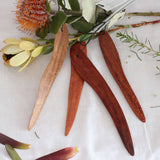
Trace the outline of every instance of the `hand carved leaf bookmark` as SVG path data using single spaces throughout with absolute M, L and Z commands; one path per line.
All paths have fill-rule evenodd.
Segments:
M 102 52 L 106 63 L 112 75 L 119 86 L 127 101 L 133 111 L 138 118 L 143 122 L 145 122 L 145 117 L 141 107 L 136 96 L 133 91 L 123 71 L 121 63 L 119 56 L 119 55 L 115 46 L 114 43 L 111 38 L 107 32 L 101 32 L 99 36 L 99 41 Z
M 38 118 L 41 111 L 48 95 L 53 83 L 59 72 L 61 68 L 63 63 L 66 56 L 67 51 L 69 42 L 69 36 L 67 26 L 64 24 L 59 30 L 55 37 L 54 47 L 53 54 L 49 63 L 41 79 L 41 81 L 39 87 L 38 93 L 35 105 L 33 111 L 30 121 L 28 129 L 30 130 L 33 126 Z
M 83 87 L 84 81 L 75 70 L 72 64 L 72 58 L 71 61 L 71 71 L 70 84 L 69 88 L 68 103 L 68 107 L 66 123 L 65 132 L 66 137 L 69 133 L 72 127 L 77 111 L 78 107 L 81 94 L 82 89 Z M 82 43 L 84 44 L 78 43 L 77 47 L 83 50 L 84 54 L 87 55 L 87 49 L 85 46 L 84 48 L 85 42 Z
M 94 90 L 98 95 L 102 101 L 106 108 L 110 114 L 117 129 L 124 145 L 128 151 L 131 155 L 134 155 L 134 149 L 130 133 L 125 117 L 118 102 L 113 94 L 111 90 L 107 84 L 104 79 L 98 71 L 84 53 L 78 46 L 80 45 L 78 43 L 71 47 L 71 56 L 72 64 L 77 72 L 83 80 L 87 82 Z

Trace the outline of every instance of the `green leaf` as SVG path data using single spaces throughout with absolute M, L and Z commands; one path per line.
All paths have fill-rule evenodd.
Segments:
M 53 43 L 54 41 L 54 39 L 37 39 L 37 41 L 39 41 L 49 43 Z
M 42 54 L 46 55 L 52 52 L 53 50 L 53 46 L 49 47 L 44 47 L 43 52 L 42 50 Z
M 82 42 L 86 41 L 90 38 L 91 38 L 92 35 L 90 34 L 85 34 L 81 35 L 78 39 L 78 41 Z
M 96 11 L 96 4 L 94 0 L 82 0 L 82 15 L 86 21 L 91 23 L 95 23 L 96 19 L 96 13 L 95 15 Z
M 5 145 L 7 151 L 12 160 L 22 160 L 14 149 L 9 145 Z
M 45 38 L 47 35 L 49 31 L 49 25 L 47 23 L 44 27 L 40 28 L 39 27 L 36 31 L 36 36 L 41 38 Z
M 63 23 L 64 24 L 66 22 L 67 18 L 66 14 L 64 12 L 60 11 L 59 12 L 58 11 L 54 17 L 52 17 L 52 19 L 50 28 L 50 32 L 55 34 L 58 33 L 59 30 Z
M 63 10 L 66 9 L 62 1 L 63 0 L 58 0 L 58 4 L 62 7 Z
M 69 43 L 69 45 L 70 47 L 76 43 L 78 41 L 73 41 Z
M 80 6 L 78 0 L 69 0 L 70 5 L 72 10 L 75 11 L 80 11 Z
M 91 29 L 92 31 L 93 25 L 94 24 L 89 23 L 84 20 L 80 20 L 76 21 L 76 22 L 72 24 L 72 27 L 78 31 L 79 32 L 84 33 L 88 33 Z
M 69 18 L 68 16 L 66 23 L 70 24 L 74 23 L 82 18 L 83 17 L 75 16 L 70 16 Z
M 46 0 L 46 9 L 49 13 L 51 10 L 51 8 L 49 3 L 48 0 Z

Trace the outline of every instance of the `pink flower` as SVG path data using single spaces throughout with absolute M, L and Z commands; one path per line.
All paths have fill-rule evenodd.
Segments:
M 63 149 L 50 154 L 37 159 L 35 160 L 67 160 L 73 157 L 79 152 L 77 147 L 67 147 L 69 148 L 65 148 Z

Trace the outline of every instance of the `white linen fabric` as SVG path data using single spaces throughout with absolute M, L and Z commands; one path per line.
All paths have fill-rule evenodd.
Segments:
M 73 146 L 78 146 L 80 152 L 72 160 L 156 160 L 160 159 L 160 140 L 159 136 L 160 130 L 160 108 L 152 108 L 152 106 L 160 106 L 160 76 L 154 75 L 158 72 L 155 67 L 160 64 L 150 55 L 140 55 L 143 61 L 139 61 L 135 54 L 132 53 L 128 47 L 128 45 L 121 42 L 116 37 L 116 33 L 112 33 L 111 35 L 119 52 L 123 68 L 126 75 L 141 104 L 146 117 L 146 124 L 141 123 L 131 110 L 122 93 L 112 77 L 104 61 L 97 39 L 92 41 L 88 45 L 88 56 L 97 68 L 109 85 L 123 109 L 125 115 L 132 135 L 135 151 L 135 156 L 131 157 L 124 147 L 116 129 L 110 116 L 99 98 L 89 85 L 85 82 L 83 89 L 75 122 L 69 136 L 65 137 L 64 133 L 68 99 L 68 92 L 70 76 L 70 63 L 69 52 L 67 55 L 65 61 L 59 74 L 54 83 L 43 109 L 37 122 L 33 129 L 29 132 L 27 129 L 28 124 L 36 98 L 39 84 L 41 77 L 50 59 L 51 55 L 40 56 L 22 72 L 18 74 L 17 69 L 4 66 L 2 58 L 0 58 L 0 132 L 20 141 L 31 144 L 31 149 L 27 150 L 16 150 L 23 160 L 32 160 L 63 148 Z M 18 38 L 28 36 L 16 29 L 15 16 L 14 12 L 16 4 L 16 0 L 5 0 L 0 6 L 0 18 L 1 22 L 0 29 L 0 47 L 4 46 L 3 40 L 7 38 Z M 150 40 L 154 48 L 158 48 L 160 41 L 160 24 L 156 24 L 132 29 L 127 29 L 128 33 L 132 32 L 136 33 L 140 41 L 145 41 L 146 38 Z M 149 11 L 158 12 L 160 7 L 160 2 L 156 0 L 139 0 L 127 8 L 127 12 Z M 158 17 L 131 17 L 129 20 L 127 16 L 119 23 L 123 24 L 127 24 L 159 19 Z M 3 145 L 0 145 L 0 160 L 8 160 L 10 159 L 5 150 Z M 36 137 L 34 131 L 38 134 L 40 139 Z

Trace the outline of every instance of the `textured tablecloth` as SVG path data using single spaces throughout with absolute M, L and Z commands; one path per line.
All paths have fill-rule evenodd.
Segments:
M 18 74 L 17 69 L 6 67 L 3 63 L 2 57 L 0 60 L 0 132 L 18 140 L 24 142 L 31 144 L 31 149 L 27 150 L 16 150 L 23 160 L 33 160 L 41 156 L 66 147 L 74 146 L 78 146 L 80 153 L 72 159 L 75 160 L 160 160 L 160 108 L 152 108 L 152 106 L 160 106 L 160 76 L 155 75 L 158 71 L 155 67 L 160 65 L 151 55 L 140 55 L 142 61 L 138 60 L 135 54 L 130 51 L 127 44 L 122 43 L 116 36 L 116 33 L 112 33 L 111 35 L 119 52 L 123 68 L 126 75 L 141 104 L 145 114 L 147 122 L 144 124 L 138 120 L 131 110 L 129 106 L 111 75 L 106 65 L 100 50 L 98 40 L 91 41 L 88 45 L 88 56 L 97 68 L 109 85 L 123 109 L 125 115 L 131 132 L 135 149 L 135 156 L 131 157 L 125 149 L 109 114 L 96 94 L 89 85 L 85 82 L 75 122 L 69 136 L 65 137 L 64 135 L 68 96 L 68 92 L 70 76 L 70 59 L 68 53 L 61 70 L 54 83 L 37 123 L 31 131 L 27 130 L 28 123 L 30 118 L 35 101 L 38 88 L 41 77 L 50 59 L 51 55 L 41 55 L 22 72 Z M 28 36 L 18 30 L 15 21 L 15 16 L 16 0 L 7 0 L 1 1 L 0 8 L 0 47 L 4 46 L 3 40 L 10 37 L 17 38 Z M 150 40 L 154 48 L 157 49 L 160 42 L 160 24 L 155 25 L 150 25 L 139 28 L 131 29 L 127 29 L 128 33 L 134 32 L 138 36 L 140 41 L 145 41 L 146 37 Z M 137 0 L 134 4 L 127 8 L 127 12 L 140 11 L 159 11 L 160 7 L 160 2 L 157 0 Z M 119 23 L 127 24 L 158 19 L 158 17 L 147 18 L 141 17 L 126 17 Z M 0 160 L 10 160 L 3 145 L 0 145 Z M 35 136 L 35 132 L 39 135 L 40 139 Z

